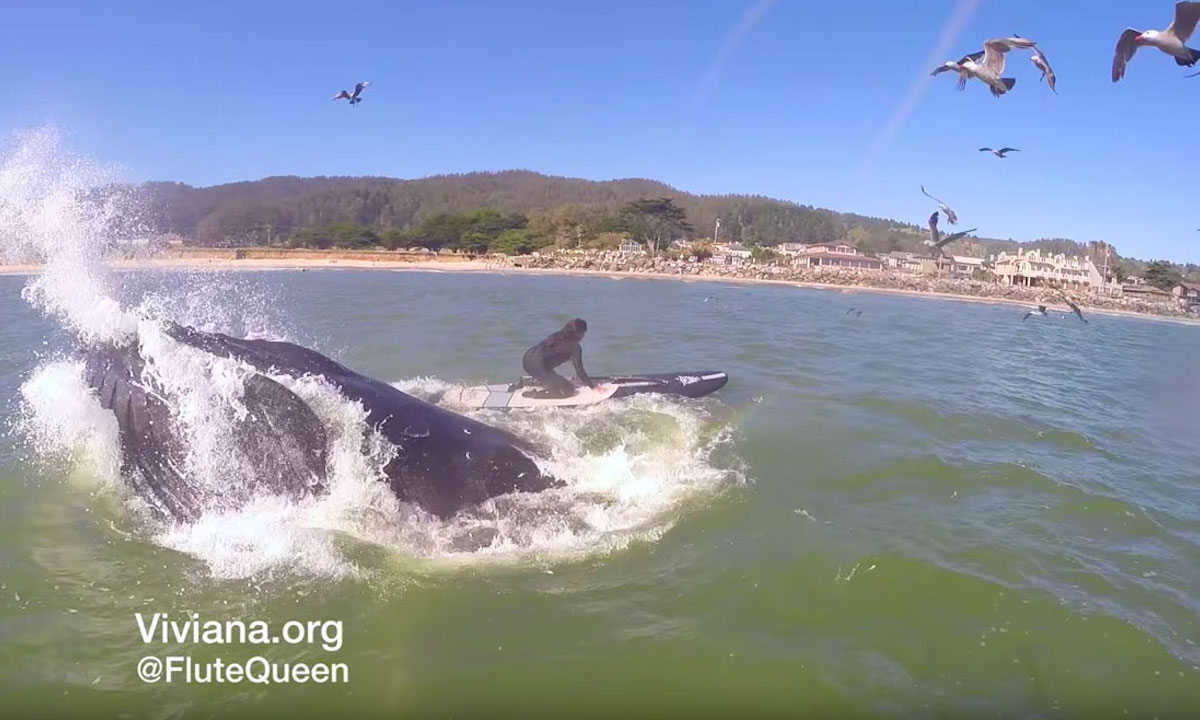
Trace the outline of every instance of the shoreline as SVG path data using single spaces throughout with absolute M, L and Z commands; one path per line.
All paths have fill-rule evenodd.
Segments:
M 105 265 L 111 269 L 126 271 L 169 270 L 198 270 L 229 271 L 248 270 L 371 269 L 392 271 L 501 274 L 510 275 L 553 275 L 571 277 L 602 277 L 612 279 L 636 279 L 724 283 L 742 285 L 771 285 L 853 293 L 860 292 L 975 303 L 998 304 L 1029 308 L 1036 306 L 1036 301 L 1011 298 L 978 296 L 944 292 L 783 279 L 753 278 L 719 275 L 687 275 L 659 272 L 547 267 L 543 268 L 517 267 L 507 263 L 457 257 L 453 259 L 370 258 L 340 257 L 281 257 L 232 259 L 226 253 L 224 257 L 199 256 L 110 261 Z M 1146 319 L 1200 327 L 1200 319 L 1126 310 L 1084 306 L 1090 314 Z M 0 276 L 31 276 L 41 273 L 41 265 L 0 265 Z

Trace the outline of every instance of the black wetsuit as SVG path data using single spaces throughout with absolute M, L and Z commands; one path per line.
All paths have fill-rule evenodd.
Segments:
M 569 360 L 573 362 L 576 377 L 590 387 L 594 384 L 583 367 L 580 341 L 561 330 L 552 334 L 535 346 L 526 351 L 523 358 L 523 369 L 547 390 L 546 396 L 560 398 L 571 397 L 575 392 L 575 386 L 565 378 L 555 372 L 555 368 Z

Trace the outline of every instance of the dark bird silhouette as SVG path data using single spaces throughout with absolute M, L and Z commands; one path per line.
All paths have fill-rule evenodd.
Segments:
M 989 147 L 979 148 L 979 152 L 989 152 L 1001 159 L 1004 159 L 1009 152 L 1019 152 L 1019 149 L 1007 147 L 999 149 L 994 149 Z
M 1070 308 L 1079 319 L 1085 323 L 1089 323 L 1083 315 L 1078 305 L 1060 288 L 1054 288 L 1062 299 Z
M 1023 322 L 1031 316 L 1038 316 L 1045 317 L 1047 314 L 1046 310 L 1046 306 L 1040 304 L 1037 309 L 1029 312 L 1023 317 Z
M 929 237 L 923 243 L 932 248 L 941 257 L 946 257 L 944 250 L 945 246 L 954 241 L 959 239 L 976 230 L 977 228 L 955 233 L 945 237 L 941 237 L 938 227 L 939 213 L 935 211 L 929 218 Z
M 331 99 L 335 100 L 344 99 L 348 100 L 352 107 L 362 101 L 361 94 L 366 87 L 370 85 L 370 81 L 364 81 L 356 84 L 352 93 L 342 90 Z

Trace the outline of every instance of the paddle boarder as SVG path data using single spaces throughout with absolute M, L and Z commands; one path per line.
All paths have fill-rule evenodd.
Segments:
M 523 370 L 545 389 L 538 393 L 537 397 L 554 398 L 566 398 L 576 394 L 575 386 L 565 378 L 557 373 L 555 369 L 569 360 L 572 361 L 576 377 L 588 387 L 595 388 L 596 384 L 588 375 L 583 365 L 582 358 L 581 342 L 587 332 L 587 323 L 582 319 L 576 318 L 567 322 L 562 329 L 551 334 L 538 344 L 526 351 L 523 357 Z

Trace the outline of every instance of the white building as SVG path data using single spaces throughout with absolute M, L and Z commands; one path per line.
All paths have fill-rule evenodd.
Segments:
M 939 260 L 939 264 L 940 268 L 948 271 L 953 275 L 963 277 L 973 277 L 976 270 L 982 270 L 986 261 L 982 258 L 967 256 L 963 256 L 951 255 Z
M 993 258 L 994 266 L 993 271 L 999 281 L 1007 285 L 1035 287 L 1053 284 L 1063 288 L 1080 289 L 1091 288 L 1102 289 L 1105 284 L 1104 278 L 1091 260 L 1085 257 L 1043 253 L 1039 248 L 1024 252 L 1020 250 L 1014 255 L 1003 252 Z
M 902 251 L 892 251 L 881 258 L 888 268 L 914 273 L 937 274 L 937 260 L 934 256 Z
M 795 257 L 794 263 L 809 268 L 827 266 L 877 270 L 882 269 L 884 263 L 876 258 L 863 254 L 852 244 L 841 242 L 834 242 L 804 245 L 801 251 Z
M 713 254 L 709 261 L 712 264 L 741 266 L 749 262 L 752 254 L 750 248 L 740 243 L 717 243 L 713 245 Z

